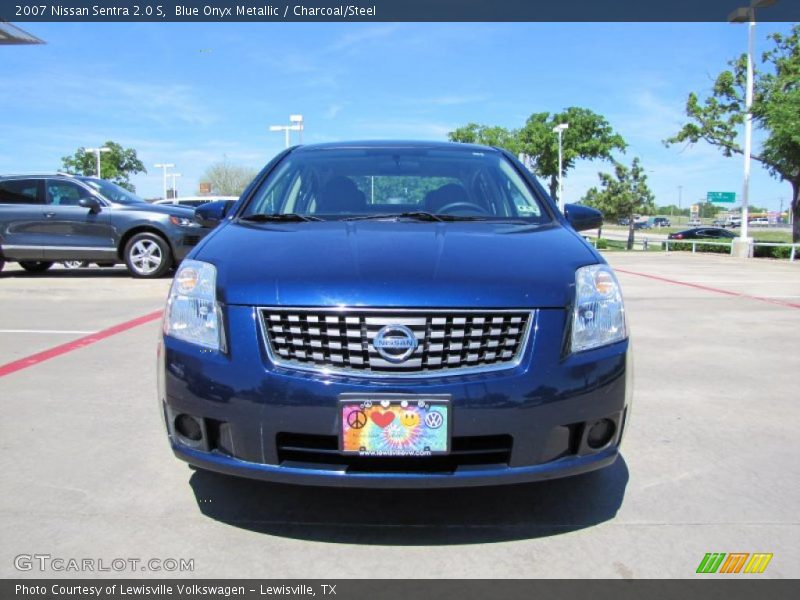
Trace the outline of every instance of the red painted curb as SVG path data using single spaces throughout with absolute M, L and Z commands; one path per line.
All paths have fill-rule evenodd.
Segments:
M 34 366 L 45 361 L 67 353 L 90 345 L 143 324 L 159 319 L 162 315 L 162 311 L 160 310 L 88 335 L 80 338 L 0 366 L 0 378 L 23 369 Z
M 794 303 L 777 299 L 764 297 L 760 297 L 724 289 L 712 287 L 694 283 L 675 280 L 659 276 L 616 268 L 615 271 L 647 278 L 673 284 L 736 297 L 764 302 L 786 307 L 800 309 L 800 303 Z

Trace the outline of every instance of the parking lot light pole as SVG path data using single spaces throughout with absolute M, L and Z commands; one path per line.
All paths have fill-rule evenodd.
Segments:
M 744 159 L 741 216 L 741 225 L 740 236 L 732 241 L 732 254 L 739 257 L 750 258 L 752 250 L 752 239 L 748 237 L 749 188 L 752 139 L 752 110 L 754 79 L 753 65 L 755 22 L 755 10 L 773 5 L 778 0 L 751 0 L 750 6 L 737 8 L 728 17 L 729 23 L 748 23 L 748 44 L 746 74 L 746 80 L 744 138 L 744 147 L 743 151 Z
M 558 206 L 562 213 L 564 212 L 563 191 L 563 168 L 562 164 L 563 160 L 562 139 L 562 135 L 564 130 L 568 129 L 569 125 L 568 123 L 562 123 L 554 127 L 552 131 L 558 135 Z
M 299 133 L 299 143 L 302 144 L 303 142 L 303 137 L 304 123 L 303 116 L 299 114 L 290 115 L 289 119 L 292 124 L 292 130 L 297 130 Z
M 271 125 L 269 128 L 270 131 L 284 131 L 285 135 L 285 148 L 289 148 L 289 136 L 290 126 Z
M 269 130 L 274 132 L 283 131 L 285 136 L 285 148 L 289 148 L 290 144 L 290 131 L 296 131 L 300 132 L 300 143 L 302 143 L 302 133 L 304 129 L 303 120 L 303 115 L 290 115 L 290 125 L 273 125 L 269 127 Z
M 177 197 L 176 182 L 176 178 L 178 178 L 182 176 L 182 174 L 173 172 L 170 175 L 172 179 L 172 185 L 173 199 Z
M 154 165 L 157 168 L 161 168 L 163 173 L 163 199 L 167 199 L 167 169 L 176 167 L 174 163 L 159 163 Z
M 101 178 L 101 153 L 111 152 L 111 148 L 105 147 L 100 147 L 96 148 L 85 148 L 85 153 L 95 153 L 96 157 L 96 174 L 97 178 Z

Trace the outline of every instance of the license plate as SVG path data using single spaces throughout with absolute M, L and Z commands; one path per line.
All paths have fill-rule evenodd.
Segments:
M 388 400 L 371 398 L 341 400 L 340 408 L 341 422 L 340 449 L 343 453 L 365 456 L 426 456 L 446 454 L 450 449 L 450 407 L 449 400 L 418 397 Z

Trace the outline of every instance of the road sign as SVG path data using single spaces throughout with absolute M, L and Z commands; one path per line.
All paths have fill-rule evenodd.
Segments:
M 734 203 L 736 198 L 736 194 L 732 192 L 707 192 L 707 201 L 714 203 Z

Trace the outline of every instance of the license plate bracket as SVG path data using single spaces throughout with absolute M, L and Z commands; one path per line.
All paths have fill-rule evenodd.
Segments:
M 347 394 L 340 397 L 338 412 L 339 418 L 339 451 L 344 454 L 377 457 L 422 457 L 448 454 L 451 449 L 451 424 L 452 414 L 450 397 L 442 395 L 407 395 Z

